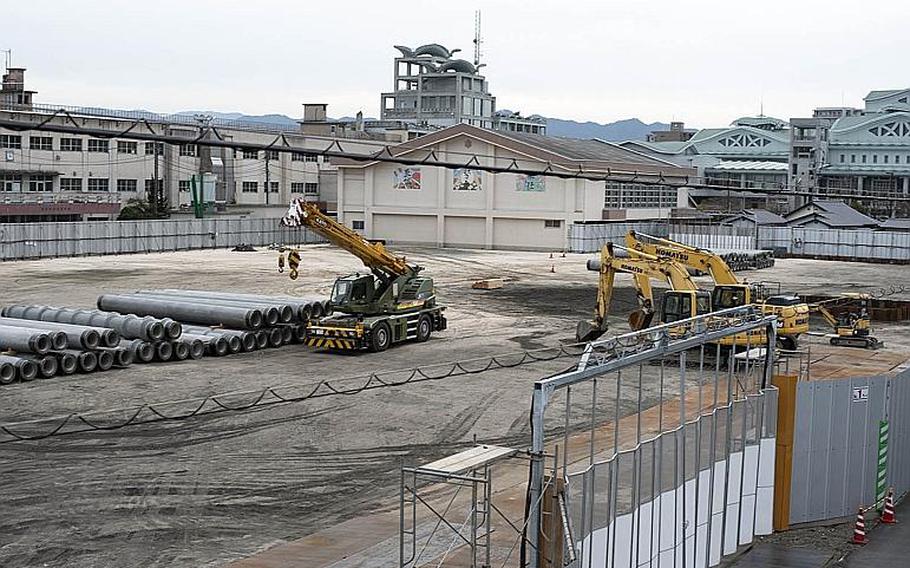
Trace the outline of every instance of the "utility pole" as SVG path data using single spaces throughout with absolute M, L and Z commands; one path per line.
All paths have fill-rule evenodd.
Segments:
M 160 149 L 163 144 L 158 142 L 152 142 L 154 151 L 154 176 L 153 183 L 148 196 L 147 197 L 153 215 L 158 216 L 160 184 L 159 175 L 159 163 Z
M 270 150 L 265 150 L 265 204 L 269 206 L 270 200 L 269 196 L 270 188 Z

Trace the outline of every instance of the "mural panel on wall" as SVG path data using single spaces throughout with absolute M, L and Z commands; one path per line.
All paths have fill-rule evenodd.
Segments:
M 543 176 L 537 175 L 518 175 L 516 182 L 516 190 L 526 192 L 545 192 L 545 180 Z
M 421 172 L 420 168 L 406 168 L 397 168 L 393 170 L 393 188 L 397 190 L 421 190 Z
M 453 190 L 458 191 L 478 191 L 482 190 L 482 172 L 468 168 L 456 168 L 453 173 Z

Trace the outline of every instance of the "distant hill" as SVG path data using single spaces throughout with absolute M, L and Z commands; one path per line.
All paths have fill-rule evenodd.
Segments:
M 603 124 L 592 122 L 580 122 L 555 118 L 547 118 L 548 133 L 553 136 L 585 139 L 598 138 L 611 141 L 645 139 L 647 134 L 654 130 L 665 130 L 669 128 L 668 124 L 657 122 L 646 124 L 636 118 L 622 120 L 611 123 Z M 231 113 L 208 111 L 180 111 L 178 115 L 190 116 L 201 113 L 208 114 L 220 119 L 273 124 L 293 127 L 297 125 L 297 120 L 282 114 L 250 115 L 235 112 Z M 334 120 L 352 121 L 354 117 L 342 117 Z M 371 117 L 364 120 L 376 120 Z
M 547 118 L 547 130 L 549 135 L 585 139 L 598 138 L 611 141 L 636 140 L 644 140 L 647 134 L 655 130 L 665 130 L 669 128 L 668 124 L 657 122 L 646 124 L 636 118 L 622 120 L 611 123 L 603 124 L 592 122 L 580 122 L 555 118 Z

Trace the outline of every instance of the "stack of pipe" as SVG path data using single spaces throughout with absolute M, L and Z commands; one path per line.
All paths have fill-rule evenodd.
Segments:
M 157 289 L 142 292 L 186 298 L 212 300 L 219 299 L 234 302 L 240 302 L 249 305 L 268 305 L 279 306 L 292 309 L 296 314 L 296 319 L 305 322 L 311 319 L 317 319 L 325 315 L 330 315 L 330 308 L 328 299 L 316 296 L 305 296 L 295 297 L 278 295 L 280 296 L 199 290 Z M 288 323 L 292 320 L 287 320 L 282 323 Z

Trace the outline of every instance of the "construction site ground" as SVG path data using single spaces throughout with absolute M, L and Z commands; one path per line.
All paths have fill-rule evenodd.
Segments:
M 219 566 L 371 514 L 396 510 L 400 465 L 424 463 L 470 446 L 472 439 L 524 449 L 528 443 L 528 411 L 533 381 L 572 365 L 570 357 L 490 371 L 257 409 L 49 438 L 41 441 L 0 444 L 0 565 L 7 567 L 58 566 Z M 143 365 L 95 375 L 76 375 L 0 387 L 0 423 L 264 388 L 270 385 L 308 385 L 317 381 L 571 344 L 577 320 L 590 317 L 597 275 L 585 270 L 586 254 L 551 258 L 548 253 L 413 248 L 401 250 L 436 279 L 440 300 L 448 306 L 449 329 L 424 344 L 405 344 L 380 354 L 335 354 L 294 346 L 197 361 Z M 299 281 L 275 273 L 275 252 L 198 251 L 129 256 L 77 258 L 0 264 L 3 304 L 24 303 L 92 307 L 99 294 L 160 286 L 280 294 L 328 293 L 336 275 L 364 270 L 357 259 L 327 245 L 304 247 Z M 782 290 L 805 293 L 870 292 L 906 282 L 906 266 L 785 259 L 768 269 L 742 274 L 750 279 L 780 281 Z M 826 362 L 826 377 L 884 373 L 910 356 L 910 330 L 905 323 L 876 324 L 876 333 L 887 345 L 875 355 L 828 347 L 824 338 L 812 338 L 811 358 Z M 619 276 L 610 333 L 628 332 L 625 315 L 637 305 L 630 277 Z M 502 277 L 506 286 L 497 290 L 471 290 L 473 280 Z M 645 378 L 646 399 L 655 397 L 656 386 Z M 623 415 L 636 410 L 624 400 Z M 910 301 L 910 293 L 890 297 Z

